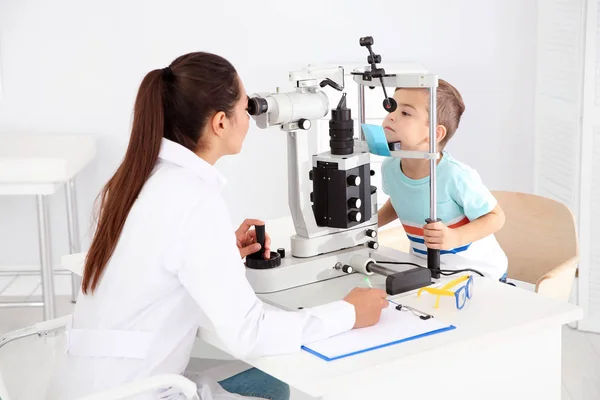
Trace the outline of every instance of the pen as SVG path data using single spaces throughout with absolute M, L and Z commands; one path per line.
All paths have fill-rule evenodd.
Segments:
M 433 316 L 424 312 L 420 311 L 416 309 L 406 305 L 398 304 L 395 308 L 400 311 L 404 308 L 412 312 L 414 315 L 419 316 L 422 320 L 426 320 L 432 318 L 433 318 Z

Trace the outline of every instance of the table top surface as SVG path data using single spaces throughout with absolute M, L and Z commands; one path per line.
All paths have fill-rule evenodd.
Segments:
M 467 346 L 482 340 L 488 345 L 502 345 L 526 333 L 557 327 L 580 319 L 584 316 L 581 308 L 559 300 L 547 298 L 532 292 L 496 281 L 474 275 L 474 294 L 462 310 L 457 310 L 451 298 L 443 300 L 439 309 L 434 309 L 435 296 L 425 294 L 417 298 L 415 291 L 388 298 L 398 303 L 405 304 L 433 316 L 443 322 L 454 325 L 456 329 L 329 362 L 303 351 L 292 354 L 243 360 L 248 363 L 308 394 L 317 397 L 335 390 L 340 387 L 350 387 L 361 379 L 361 375 L 376 368 L 383 368 L 397 361 L 422 356 L 435 357 L 435 351 L 450 346 Z M 267 308 L 284 309 L 295 309 L 300 306 L 309 307 L 341 299 L 354 287 L 366 286 L 362 274 L 351 274 L 342 277 L 271 294 L 260 296 L 265 302 Z M 274 242 L 283 245 L 290 230 L 289 219 L 266 224 L 271 227 L 270 232 Z M 386 258 L 406 262 L 416 261 L 413 255 L 382 247 L 376 252 Z M 80 272 L 85 253 L 65 257 L 64 265 L 73 271 Z M 225 351 L 219 339 L 213 332 L 202 329 L 197 333 L 201 339 Z M 375 287 L 384 288 L 384 277 L 372 275 L 369 282 Z M 444 277 L 438 284 L 453 279 Z M 477 265 L 467 265 L 475 269 Z
M 13 135 L 1 134 L 0 139 L 0 184 L 33 184 L 63 182 L 70 180 L 87 165 L 92 161 L 96 154 L 96 142 L 94 137 L 84 135 Z
M 533 292 L 474 275 L 474 294 L 462 310 L 456 309 L 453 298 L 446 298 L 438 309 L 434 309 L 435 296 L 424 294 L 417 298 L 415 291 L 388 297 L 398 303 L 405 304 L 433 316 L 443 322 L 454 325 L 456 329 L 329 362 L 323 360 L 305 351 L 287 355 L 264 357 L 244 361 L 312 396 L 320 396 L 335 389 L 336 385 L 352 385 L 365 371 L 387 365 L 398 360 L 431 353 L 439 348 L 481 339 L 500 345 L 511 337 L 517 337 L 527 332 L 560 326 L 582 318 L 583 312 L 581 308 L 558 300 L 543 297 Z M 340 299 L 354 287 L 365 286 L 364 277 L 358 273 L 268 295 L 261 296 L 269 307 L 289 309 L 299 306 L 308 307 Z M 379 249 L 387 255 L 393 254 L 398 261 L 414 261 L 414 256 L 383 247 Z M 199 336 L 216 347 L 224 349 L 215 334 L 201 329 Z M 384 288 L 384 277 L 373 276 L 369 279 L 374 287 Z M 443 278 L 439 283 L 446 281 L 453 278 Z

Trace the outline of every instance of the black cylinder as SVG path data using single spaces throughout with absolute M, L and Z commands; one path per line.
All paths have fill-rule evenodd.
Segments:
M 342 108 L 344 109 L 337 108 L 332 110 L 329 125 L 330 145 L 331 153 L 335 155 L 349 155 L 353 153 L 354 137 L 354 122 L 351 117 L 351 109 Z
M 255 225 L 256 235 L 256 240 L 261 246 L 261 251 L 264 252 L 265 240 L 265 225 Z
M 432 249 L 428 248 L 427 255 L 427 263 L 431 273 L 432 278 L 436 279 L 440 279 L 440 250 L 436 249 Z
M 261 246 L 260 250 L 247 256 L 247 259 L 255 259 L 259 260 L 264 259 L 265 247 L 265 225 L 255 225 L 256 241 L 256 242 L 260 244 Z

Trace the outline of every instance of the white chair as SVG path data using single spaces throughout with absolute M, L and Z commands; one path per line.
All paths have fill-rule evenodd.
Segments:
M 48 198 L 64 186 L 66 195 L 68 232 L 71 253 L 81 252 L 76 200 L 75 177 L 96 155 L 96 146 L 94 138 L 85 135 L 71 136 L 58 136 L 46 135 L 42 136 L 24 135 L 0 135 L 0 195 L 36 195 L 38 221 L 43 303 L 0 303 L 0 307 L 9 307 L 38 305 L 44 307 L 44 318 L 49 321 L 55 317 L 54 293 L 50 228 L 48 209 Z M 73 275 L 73 300 L 79 291 L 80 279 Z
M 41 399 L 45 398 L 56 352 L 61 350 L 63 345 L 65 328 L 71 319 L 71 315 L 44 322 L 0 336 L 0 400 L 18 400 Z M 117 400 L 130 398 L 153 390 L 173 388 L 180 391 L 187 399 L 199 400 L 196 383 L 180 375 L 174 374 L 165 374 L 139 380 L 122 386 L 83 397 L 79 400 Z M 25 345 L 13 347 L 24 351 L 20 352 L 11 351 L 9 342 L 29 340 Z

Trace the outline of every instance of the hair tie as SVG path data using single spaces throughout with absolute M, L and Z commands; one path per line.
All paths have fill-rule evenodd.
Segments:
M 162 77 L 164 81 L 168 82 L 172 82 L 174 77 L 173 73 L 170 67 L 168 66 L 162 69 Z

